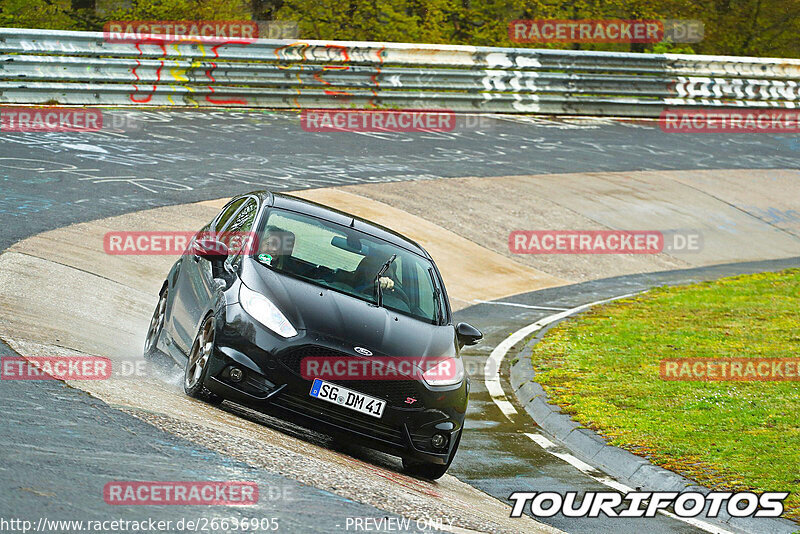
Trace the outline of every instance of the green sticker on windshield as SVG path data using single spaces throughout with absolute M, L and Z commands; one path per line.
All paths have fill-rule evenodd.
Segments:
M 271 265 L 272 257 L 270 254 L 260 254 L 256 257 L 259 261 L 268 265 Z

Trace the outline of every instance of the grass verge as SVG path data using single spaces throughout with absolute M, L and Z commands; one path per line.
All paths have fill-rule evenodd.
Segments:
M 789 491 L 784 516 L 800 521 L 800 382 L 706 381 L 667 381 L 660 379 L 659 362 L 666 358 L 783 358 L 800 356 L 800 268 L 782 272 L 741 276 L 683 287 L 659 288 L 641 296 L 599 307 L 550 331 L 534 349 L 532 357 L 537 379 L 554 403 L 559 405 L 577 421 L 609 439 L 610 443 L 646 457 L 655 464 L 683 474 L 706 486 L 722 490 Z

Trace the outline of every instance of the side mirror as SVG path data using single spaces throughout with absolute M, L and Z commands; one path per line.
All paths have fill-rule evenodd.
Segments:
M 198 258 L 206 259 L 213 262 L 218 261 L 223 261 L 227 258 L 229 251 L 227 245 L 219 241 L 211 239 L 200 239 L 195 241 L 192 247 L 192 253 Z
M 468 323 L 461 322 L 456 327 L 457 338 L 460 346 L 462 347 L 466 345 L 476 345 L 483 337 L 482 332 Z

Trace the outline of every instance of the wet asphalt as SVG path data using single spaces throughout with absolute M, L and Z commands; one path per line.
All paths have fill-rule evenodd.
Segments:
M 4 453 L 0 469 L 0 519 L 30 521 L 32 528 L 44 519 L 44 532 L 79 532 L 76 525 L 58 525 L 56 521 L 105 521 L 120 519 L 132 522 L 170 521 L 168 532 L 220 531 L 210 521 L 226 521 L 231 532 L 235 524 L 259 525 L 247 532 L 270 531 L 270 520 L 275 519 L 280 532 L 306 532 L 309 525 L 315 525 L 318 532 L 342 532 L 342 517 L 399 517 L 383 511 L 248 465 L 167 433 L 59 381 L 3 381 L 0 386 L 0 405 L 4 406 L 0 426 L 0 445 Z M 111 505 L 103 499 L 104 484 L 115 481 L 249 481 L 258 484 L 259 497 L 256 505 L 246 506 Z M 13 355 L 5 344 L 0 344 L 0 356 Z M 98 532 L 126 531 L 109 525 Z M 188 528 L 189 522 L 194 522 L 196 528 Z
M 266 112 L 112 112 L 118 127 L 95 133 L 7 133 L 0 136 L 0 250 L 29 235 L 66 225 L 154 207 L 231 196 L 252 189 L 286 190 L 363 183 L 456 177 L 569 172 L 723 168 L 798 168 L 800 157 L 796 141 L 780 135 L 669 135 L 648 124 L 536 119 L 487 119 L 446 134 L 310 134 L 300 129 L 298 115 Z M 297 501 L 265 500 L 255 509 L 216 509 L 214 515 L 278 517 L 287 531 L 302 531 L 311 524 L 319 531 L 341 531 L 341 524 L 329 512 L 376 517 L 386 513 L 250 467 L 159 430 L 57 381 L 17 382 L 0 382 L 0 441 L 6 454 L 0 468 L 0 518 L 85 519 L 199 518 L 200 513 L 180 507 L 115 507 L 102 502 L 102 485 L 111 478 L 144 480 L 243 479 L 257 481 L 262 488 L 283 487 Z M 458 312 L 457 317 L 483 328 L 487 341 L 467 356 L 473 385 L 467 430 L 450 473 L 503 500 L 513 491 L 544 489 L 603 489 L 596 483 L 541 450 L 520 432 L 533 430 L 533 422 L 522 418 L 511 423 L 504 419 L 482 386 L 482 361 L 500 338 L 553 311 L 485 303 Z M 506 303 L 564 308 L 661 284 L 687 282 L 750 270 L 777 268 L 776 262 L 744 266 L 716 267 L 661 274 L 630 276 L 541 291 L 504 299 Z M 569 520 L 558 516 L 546 521 L 569 532 L 685 532 L 693 529 L 666 518 L 640 524 L 634 520 Z M 14 353 L 0 343 L 0 356 Z
M 455 312 L 455 319 L 475 325 L 485 333 L 485 341 L 464 353 L 465 365 L 470 372 L 472 386 L 465 433 L 458 454 L 449 471 L 453 475 L 494 496 L 510 503 L 507 496 L 516 491 L 608 491 L 607 487 L 585 475 L 569 464 L 551 456 L 524 434 L 538 432 L 538 427 L 519 404 L 507 379 L 509 362 L 525 344 L 520 344 L 509 351 L 501 371 L 501 383 L 508 399 L 516 406 L 518 413 L 510 422 L 494 403 L 484 385 L 483 368 L 490 351 L 511 333 L 558 311 L 529 308 L 525 306 L 568 309 L 592 302 L 641 291 L 660 286 L 690 284 L 727 276 L 800 267 L 800 258 L 783 260 L 740 263 L 672 271 L 615 277 L 527 293 L 485 304 L 480 304 Z M 704 532 L 695 527 L 665 516 L 649 519 L 627 518 L 568 518 L 558 513 L 555 517 L 536 519 L 571 533 L 616 532 Z

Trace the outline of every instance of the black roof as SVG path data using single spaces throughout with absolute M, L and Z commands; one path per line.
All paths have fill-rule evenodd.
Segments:
M 421 255 L 426 258 L 431 259 L 427 251 L 414 241 L 390 229 L 367 220 L 321 204 L 290 195 L 279 193 L 272 193 L 268 191 L 255 191 L 248 194 L 259 196 L 267 205 L 298 212 L 316 217 L 323 220 L 350 227 Z

